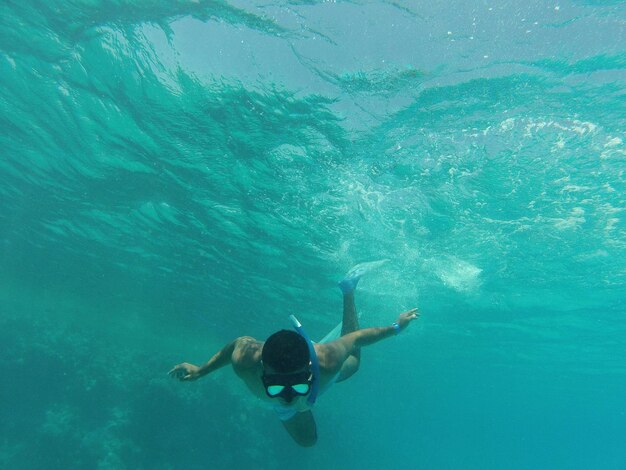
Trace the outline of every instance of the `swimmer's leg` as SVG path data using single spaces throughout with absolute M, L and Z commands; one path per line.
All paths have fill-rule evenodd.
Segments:
M 389 260 L 383 259 L 359 264 L 353 267 L 346 275 L 343 280 L 339 282 L 339 287 L 343 294 L 343 324 L 341 334 L 342 336 L 359 329 L 359 323 L 354 298 L 354 293 L 361 277 L 368 272 L 379 267 Z
M 350 333 L 359 329 L 358 317 L 354 299 L 354 293 L 361 277 L 370 271 L 379 267 L 389 261 L 384 259 L 358 264 L 350 269 L 344 278 L 338 285 L 343 294 L 343 323 L 341 336 Z
M 317 435 L 316 424 L 312 413 L 310 410 L 296 413 L 293 417 L 288 420 L 282 422 L 285 428 L 295 442 L 304 447 L 309 447 L 314 445 L 317 440 Z
M 341 337 L 356 330 L 360 329 L 355 301 L 354 291 L 343 294 L 343 315 Z
M 343 295 L 343 316 L 341 336 L 343 336 L 359 329 L 359 325 L 354 293 L 359 280 L 363 273 L 350 271 L 346 277 L 339 283 L 339 287 L 342 291 Z M 360 362 L 360 348 L 354 351 L 345 361 L 341 369 L 337 382 L 345 380 L 357 372 Z

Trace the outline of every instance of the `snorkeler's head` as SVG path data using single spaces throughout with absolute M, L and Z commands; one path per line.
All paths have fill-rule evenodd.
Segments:
M 262 359 L 264 366 L 269 366 L 276 373 L 283 374 L 301 370 L 308 366 L 310 361 L 310 355 L 308 346 L 306 341 L 301 335 L 294 331 L 288 330 L 280 330 L 269 337 L 263 345 L 262 354 Z

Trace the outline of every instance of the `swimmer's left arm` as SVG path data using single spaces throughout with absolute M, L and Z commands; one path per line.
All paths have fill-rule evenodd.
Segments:
M 383 339 L 396 335 L 396 327 L 391 325 L 384 327 L 377 327 L 361 329 L 348 334 L 338 339 L 337 343 L 342 346 L 346 357 L 355 349 L 373 344 Z M 419 315 L 418 309 L 414 308 L 400 314 L 396 322 L 400 330 L 404 330 L 412 320 L 416 319 Z

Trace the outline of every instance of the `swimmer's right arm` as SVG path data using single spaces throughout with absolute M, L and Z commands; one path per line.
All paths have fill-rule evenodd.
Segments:
M 200 367 L 186 362 L 176 365 L 168 374 L 172 377 L 181 381 L 193 381 L 222 367 L 231 363 L 231 359 L 236 346 L 238 342 L 242 338 L 237 338 L 226 345 L 219 351 L 205 364 Z

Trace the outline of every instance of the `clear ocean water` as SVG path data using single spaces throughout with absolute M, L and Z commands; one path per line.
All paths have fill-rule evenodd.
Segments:
M 535 469 L 626 469 L 626 3 L 614 0 L 444 1 L 114 0 L 2 0 L 0 8 L 0 468 L 7 469 Z M 364 277 L 356 294 L 363 326 L 389 325 L 401 311 L 418 305 L 422 317 L 401 335 L 364 349 L 360 373 L 331 389 L 315 407 L 319 438 L 315 448 L 297 448 L 271 411 L 260 405 L 227 368 L 192 384 L 169 380 L 167 371 L 179 361 L 202 363 L 227 342 L 243 334 L 262 339 L 289 325 L 288 314 L 296 313 L 313 337 L 320 338 L 341 319 L 341 295 L 335 284 L 354 263 L 390 260 Z

